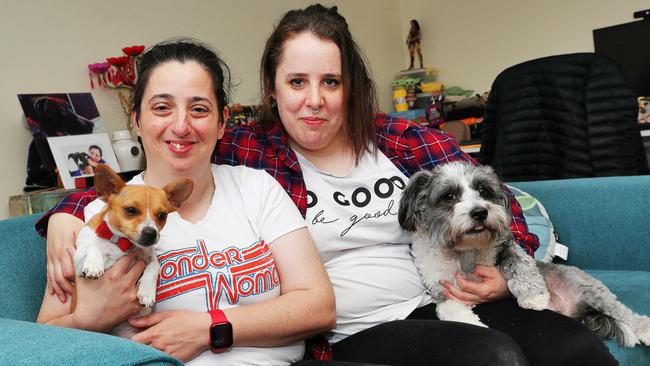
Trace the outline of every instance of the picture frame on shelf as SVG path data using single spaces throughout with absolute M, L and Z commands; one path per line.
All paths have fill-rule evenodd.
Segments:
M 27 163 L 27 177 L 25 183 L 25 191 L 32 191 L 57 186 L 56 164 L 47 140 L 48 137 L 72 135 L 81 135 L 106 132 L 98 110 L 91 93 L 65 93 L 44 93 L 18 94 L 17 96 L 25 116 L 25 126 L 31 130 L 33 138 L 29 147 Z
M 121 170 L 109 138 L 106 133 L 77 135 L 54 137 L 48 137 L 47 140 L 53 155 L 61 181 L 66 189 L 76 188 L 75 179 L 94 176 L 94 167 L 98 163 L 104 163 L 108 165 L 116 172 L 120 172 Z

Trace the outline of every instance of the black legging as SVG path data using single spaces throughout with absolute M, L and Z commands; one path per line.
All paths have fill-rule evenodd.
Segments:
M 416 365 L 420 366 L 435 365 L 452 366 L 456 365 L 487 366 L 511 366 L 530 365 L 516 343 L 506 335 L 498 331 L 466 324 L 427 319 L 409 319 L 389 322 L 362 331 L 332 345 L 335 361 L 302 361 L 293 366 L 343 366 Z
M 463 324 L 436 320 L 435 305 L 429 305 L 415 310 L 406 320 L 391 322 L 367 329 L 332 345 L 335 360 L 393 365 L 486 365 L 581 366 L 618 365 L 617 361 L 613 358 L 604 344 L 595 334 L 574 320 L 553 312 L 526 310 L 519 307 L 514 299 L 477 305 L 474 310 L 490 329 Z

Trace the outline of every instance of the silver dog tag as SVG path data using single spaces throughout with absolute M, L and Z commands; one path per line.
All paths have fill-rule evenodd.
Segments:
M 460 262 L 461 271 L 465 273 L 470 273 L 474 272 L 476 265 L 476 250 L 467 250 L 465 251 L 461 251 L 459 256 Z

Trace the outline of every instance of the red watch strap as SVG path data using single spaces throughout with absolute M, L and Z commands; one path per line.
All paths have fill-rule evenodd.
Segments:
M 232 344 L 232 325 L 228 321 L 225 314 L 222 310 L 217 309 L 215 310 L 210 310 L 207 312 L 211 315 L 212 323 L 210 329 L 210 347 L 213 353 L 220 353 L 226 351 Z M 218 335 L 214 335 L 213 330 L 219 330 L 220 328 L 221 332 L 216 331 Z M 218 342 L 215 344 L 223 344 L 223 346 L 217 346 L 215 347 L 213 342 Z M 220 339 L 212 339 L 212 337 L 217 337 Z M 225 339 L 221 339 L 222 336 Z
M 218 309 L 214 310 L 209 310 L 208 312 L 211 316 L 212 320 L 212 324 L 216 324 L 228 322 L 224 312 L 221 310 Z

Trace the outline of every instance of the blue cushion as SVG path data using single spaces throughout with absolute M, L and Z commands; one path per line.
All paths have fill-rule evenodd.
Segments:
M 581 268 L 602 269 L 646 270 L 650 269 L 650 225 L 647 218 L 650 211 L 650 176 L 631 176 L 629 177 L 618 177 L 571 179 L 531 182 L 519 182 L 511 184 L 527 192 L 542 202 L 552 221 L 559 238 L 559 242 L 570 247 L 568 262 Z
M 44 325 L 21 321 L 0 318 L 0 364 L 5 365 L 94 365 L 98 366 L 129 365 L 182 365 L 181 362 L 151 347 L 125 339 L 104 334 Z
M 39 215 L 33 215 L 0 221 L 0 273 L 0 293 L 4 294 L 0 299 L 0 316 L 4 318 L 31 321 L 35 321 L 43 296 L 46 283 L 46 249 L 45 240 L 39 237 L 34 230 L 34 225 Z
M 637 313 L 644 315 L 650 315 L 650 303 L 649 299 L 650 287 L 650 272 L 646 271 L 618 271 L 596 270 L 588 270 L 587 272 L 600 280 L 613 292 L 617 295 L 618 299 L 630 308 Z M 641 345 L 632 349 L 620 347 L 616 341 L 607 339 L 605 342 L 613 356 L 619 361 L 620 365 L 650 365 L 650 347 Z
M 508 188 L 513 194 L 520 205 L 529 231 L 537 236 L 540 245 L 535 252 L 534 258 L 539 261 L 550 261 L 554 258 L 556 244 L 555 237 L 555 232 L 550 218 L 547 214 L 541 202 L 537 199 L 526 192 L 516 187 L 509 185 Z

